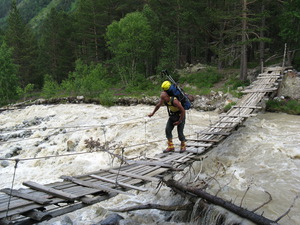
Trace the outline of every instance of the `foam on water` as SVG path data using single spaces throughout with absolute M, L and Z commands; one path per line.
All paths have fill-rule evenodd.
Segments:
M 64 175 L 73 176 L 92 172 L 100 169 L 120 165 L 117 161 L 112 162 L 111 157 L 105 152 L 90 152 L 86 147 L 85 140 L 92 138 L 103 144 L 107 142 L 116 153 L 120 154 L 125 146 L 125 155 L 130 158 L 143 157 L 147 156 L 152 157 L 163 150 L 166 145 L 164 130 L 167 117 L 166 109 L 160 109 L 154 117 L 148 119 L 147 115 L 152 112 L 153 106 L 140 105 L 128 107 L 117 106 L 108 108 L 97 105 L 71 105 L 31 106 L 21 110 L 8 111 L 0 113 L 0 129 L 11 129 L 2 133 L 9 133 L 17 127 L 38 118 L 42 118 L 41 122 L 22 128 L 32 130 L 32 136 L 22 138 L 10 139 L 0 144 L 0 157 L 3 157 L 17 147 L 21 148 L 18 158 L 37 158 L 33 160 L 20 161 L 16 172 L 15 189 L 23 187 L 22 182 L 31 180 L 42 184 L 60 181 L 59 176 Z M 272 202 L 260 209 L 258 213 L 264 212 L 271 219 L 275 219 L 287 211 L 293 201 L 294 197 L 300 193 L 300 146 L 300 120 L 299 116 L 266 113 L 247 120 L 245 125 L 226 139 L 222 144 L 208 153 L 208 157 L 201 162 L 193 165 L 199 180 L 214 176 L 218 182 L 212 182 L 209 191 L 214 194 L 222 187 L 219 196 L 239 204 L 248 186 L 251 186 L 243 201 L 243 206 L 252 209 L 257 207 L 269 199 L 268 192 L 272 195 Z M 168 188 L 163 186 L 157 194 L 156 184 L 148 184 L 149 193 L 140 193 L 134 197 L 119 195 L 114 198 L 77 211 L 69 215 L 75 224 L 91 224 L 100 220 L 108 213 L 107 209 L 141 204 L 152 203 L 167 205 L 176 201 Z M 207 127 L 217 119 L 216 113 L 190 110 L 187 115 L 185 134 L 191 136 Z M 157 210 L 148 210 L 146 214 L 143 210 L 128 215 L 143 224 L 150 224 L 154 221 L 163 223 L 166 218 L 165 214 Z M 0 189 L 10 187 L 14 170 L 14 162 L 10 161 L 8 166 L 0 169 Z M 287 217 L 283 218 L 280 222 L 287 225 L 300 224 L 300 201 L 298 200 Z M 85 153 L 78 155 L 74 154 L 69 156 L 36 159 L 40 157 L 63 155 L 74 153 Z M 41 224 L 60 225 L 59 218 Z M 174 138 L 175 145 L 178 149 L 179 143 L 178 139 Z M 185 180 L 196 178 L 187 176 Z M 223 168 L 216 174 L 219 166 Z M 173 134 L 177 137 L 175 129 Z

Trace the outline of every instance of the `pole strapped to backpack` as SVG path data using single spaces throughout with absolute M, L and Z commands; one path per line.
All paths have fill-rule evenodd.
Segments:
M 172 84 L 168 91 L 167 89 L 166 91 L 168 94 L 168 95 L 177 97 L 177 98 L 181 103 L 185 110 L 187 110 L 191 108 L 192 107 L 192 103 L 190 101 L 188 97 L 175 81 L 169 74 L 167 70 L 163 70 L 161 73 L 167 77 L 171 82 Z

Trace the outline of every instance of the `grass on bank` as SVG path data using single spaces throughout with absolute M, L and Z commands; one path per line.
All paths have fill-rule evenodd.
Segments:
M 300 115 L 300 101 L 289 99 L 280 100 L 278 99 L 273 99 L 275 100 L 271 100 L 267 101 L 266 106 L 266 110 L 270 112 L 283 112 L 289 114 L 296 115 Z

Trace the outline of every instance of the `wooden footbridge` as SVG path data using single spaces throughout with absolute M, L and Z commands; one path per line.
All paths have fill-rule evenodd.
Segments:
M 255 116 L 255 112 L 261 108 L 262 100 L 277 90 L 282 77 L 283 67 L 272 67 L 266 69 L 247 89 L 243 91 L 245 94 L 238 104 L 233 107 L 225 114 L 221 115 L 218 121 L 206 129 L 197 133 L 197 138 L 187 140 L 187 151 L 181 154 L 177 152 L 164 154 L 158 154 L 154 158 L 143 161 L 130 160 L 120 167 L 97 171 L 86 175 L 70 177 L 71 176 L 62 176 L 63 181 L 43 185 L 32 181 L 24 182 L 23 185 L 27 187 L 17 190 L 13 190 L 9 188 L 1 190 L 0 199 L 0 225 L 13 224 L 17 225 L 38 223 L 88 206 L 95 203 L 110 199 L 118 194 L 133 195 L 131 190 L 143 191 L 148 191 L 143 185 L 148 182 L 159 182 L 161 177 L 165 175 L 167 172 L 181 170 L 200 156 L 218 144 L 238 128 L 248 117 Z

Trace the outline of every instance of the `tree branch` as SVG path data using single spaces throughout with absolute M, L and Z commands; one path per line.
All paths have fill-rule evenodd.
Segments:
M 253 212 L 235 205 L 218 197 L 212 195 L 200 189 L 198 189 L 191 187 L 187 187 L 180 183 L 174 180 L 167 180 L 169 181 L 164 181 L 166 184 L 174 190 L 178 189 L 182 192 L 188 194 L 193 195 L 194 198 L 195 195 L 207 201 L 212 204 L 220 206 L 239 216 L 243 218 L 245 218 L 259 225 L 278 225 L 277 221 L 273 221 L 262 216 L 254 213 Z
M 182 205 L 173 205 L 169 206 L 156 204 L 149 204 L 151 203 L 144 205 L 138 205 L 124 208 L 118 209 L 109 209 L 110 211 L 119 212 L 126 212 L 138 210 L 155 209 L 161 210 L 164 211 L 171 211 L 186 210 L 190 210 L 193 206 L 195 204 L 191 203 L 190 203 Z

